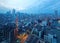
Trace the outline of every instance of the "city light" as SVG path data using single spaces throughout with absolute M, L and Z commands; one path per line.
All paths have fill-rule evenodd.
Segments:
M 58 0 L 7 0 L 3 1 L 5 0 L 0 0 L 0 43 L 60 43 L 60 11 L 59 13 L 60 9 L 59 10 L 60 6 L 58 5 L 60 5 L 60 1 Z

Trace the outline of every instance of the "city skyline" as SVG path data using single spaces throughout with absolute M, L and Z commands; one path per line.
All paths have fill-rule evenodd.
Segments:
M 26 1 L 22 0 L 0 0 L 0 12 L 6 12 L 6 10 L 10 10 L 14 9 L 17 10 L 28 13 L 33 13 L 33 14 L 37 13 L 35 14 L 44 13 L 54 13 L 54 10 L 56 10 L 60 11 L 60 7 L 59 4 L 60 6 L 60 1 L 58 0 L 32 0 L 34 1 L 30 0 L 24 0 Z

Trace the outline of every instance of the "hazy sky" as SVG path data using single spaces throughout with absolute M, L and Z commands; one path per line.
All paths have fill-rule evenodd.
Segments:
M 20 9 L 24 9 L 28 7 L 34 5 L 32 4 L 39 3 L 37 1 L 39 0 L 0 0 L 0 5 L 10 8 Z
M 3 6 L 10 9 L 14 9 L 13 8 L 17 10 L 22 10 L 29 9 L 28 13 L 29 12 L 32 12 L 36 10 L 36 12 L 40 10 L 38 9 L 46 11 L 43 9 L 60 9 L 60 0 L 0 0 L 0 6 Z M 31 8 L 33 9 L 30 9 Z

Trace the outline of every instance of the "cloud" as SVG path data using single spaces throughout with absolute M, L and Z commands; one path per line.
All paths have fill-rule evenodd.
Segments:
M 13 9 L 22 10 L 28 10 L 24 12 L 33 13 L 33 12 L 36 13 L 34 12 L 40 13 L 40 9 L 42 13 L 44 10 L 44 12 L 51 9 L 51 10 L 55 9 L 59 9 L 59 5 L 58 2 L 60 2 L 59 0 L 0 0 L 0 5 L 1 5 L 7 8 L 11 9 L 15 8 Z
M 0 4 L 4 6 L 10 8 L 19 9 L 21 9 L 19 10 L 24 9 L 34 4 L 35 4 L 36 1 L 39 1 L 37 0 L 8 0 L 4 1 L 0 1 Z

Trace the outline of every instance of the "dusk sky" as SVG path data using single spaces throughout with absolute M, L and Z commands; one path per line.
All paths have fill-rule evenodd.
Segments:
M 28 12 L 31 13 L 36 11 L 38 13 L 41 10 L 41 12 L 44 12 L 45 10 L 54 10 L 57 9 L 58 10 L 60 9 L 60 0 L 0 0 L 0 6 L 2 6 L 9 9 L 24 10 L 25 12 Z M 1 9 L 1 8 L 0 8 Z M 26 10 L 26 11 L 25 10 Z

